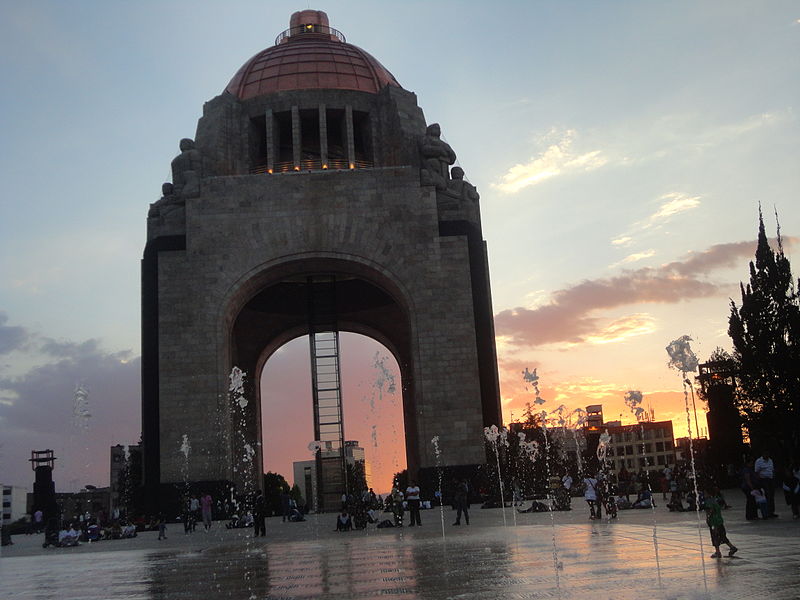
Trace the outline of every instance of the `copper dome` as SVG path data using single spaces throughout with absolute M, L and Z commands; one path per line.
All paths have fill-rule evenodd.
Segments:
M 287 90 L 328 89 L 355 90 L 376 93 L 387 85 L 401 87 L 392 74 L 373 57 L 362 49 L 347 43 L 341 33 L 329 27 L 327 15 L 321 11 L 306 10 L 293 13 L 289 28 L 277 37 L 275 45 L 255 55 L 242 66 L 227 86 L 227 91 L 242 100 Z

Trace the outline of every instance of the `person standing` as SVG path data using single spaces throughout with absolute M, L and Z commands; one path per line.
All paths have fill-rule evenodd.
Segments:
M 265 520 L 266 516 L 266 501 L 262 491 L 259 490 L 257 493 L 253 503 L 253 513 L 254 538 L 259 536 L 264 537 L 266 536 Z
M 759 480 L 759 485 L 764 491 L 766 497 L 767 505 L 766 509 L 767 513 L 767 518 L 773 518 L 779 516 L 775 514 L 774 495 L 774 465 L 772 460 L 769 455 L 769 451 L 765 447 L 760 457 L 756 459 L 754 467 L 755 473 Z
M 747 521 L 758 519 L 758 511 L 755 499 L 751 493 L 756 487 L 756 476 L 754 471 L 752 458 L 747 458 L 741 470 L 741 478 L 740 487 L 746 498 L 745 515 Z
M 454 502 L 457 513 L 456 520 L 453 525 L 460 525 L 462 514 L 463 513 L 466 525 L 469 525 L 469 515 L 468 511 L 469 507 L 469 486 L 466 479 L 463 479 L 457 483 L 454 496 Z
M 213 501 L 211 495 L 207 493 L 203 493 L 202 492 L 200 502 L 203 522 L 205 531 L 207 532 L 210 530 L 212 522 L 212 509 Z
M 406 499 L 408 504 L 410 515 L 410 526 L 415 526 L 413 525 L 421 526 L 420 513 L 420 489 L 414 481 L 411 481 L 406 490 Z
M 584 489 L 584 497 L 590 509 L 590 520 L 600 519 L 602 515 L 602 509 L 598 499 L 598 480 L 590 475 L 589 475 L 583 479 Z
M 710 489 L 706 491 L 705 505 L 706 513 L 706 519 L 710 532 L 712 544 L 716 550 L 711 556 L 711 558 L 721 558 L 720 545 L 724 543 L 729 547 L 728 557 L 732 557 L 739 549 L 731 543 L 727 537 L 720 505 L 717 496 L 717 490 Z
M 782 481 L 782 486 L 784 493 L 786 502 L 791 508 L 794 520 L 800 518 L 800 481 L 791 468 L 785 468 L 784 477 Z
M 402 527 L 402 523 L 404 511 L 403 506 L 403 494 L 397 487 L 393 487 L 391 494 L 391 502 L 394 518 L 394 523 L 395 527 Z M 346 512 L 346 508 L 342 510 Z
M 190 500 L 191 524 L 191 532 L 195 532 L 197 522 L 201 519 L 200 508 L 200 503 L 198 498 L 193 495 Z

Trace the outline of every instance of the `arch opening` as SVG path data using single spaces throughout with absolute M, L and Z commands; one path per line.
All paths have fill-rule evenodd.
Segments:
M 372 338 L 344 331 L 341 335 L 342 392 L 344 420 L 345 454 L 348 467 L 348 492 L 360 492 L 363 484 L 384 496 L 390 490 L 393 475 L 406 468 L 406 444 L 403 421 L 402 389 L 399 365 L 387 348 Z M 266 362 L 260 376 L 261 413 L 260 425 L 264 471 L 281 474 L 290 486 L 297 485 L 299 493 L 312 510 L 317 491 L 317 464 L 308 444 L 315 440 L 314 435 L 308 336 L 303 335 L 286 343 L 274 352 Z
M 283 265 L 272 273 L 255 275 L 261 285 L 253 285 L 252 278 L 243 285 L 249 297 L 238 294 L 239 309 L 231 323 L 229 362 L 251 375 L 247 392 L 254 400 L 236 435 L 230 435 L 232 457 L 243 455 L 239 445 L 263 449 L 254 458 L 251 472 L 241 476 L 260 482 L 264 472 L 272 469 L 270 455 L 279 456 L 293 446 L 291 462 L 312 459 L 308 444 L 317 439 L 322 447 L 317 454 L 317 474 L 330 473 L 330 468 L 321 467 L 320 459 L 334 440 L 332 448 L 341 458 L 341 476 L 324 484 L 316 477 L 317 487 L 327 492 L 323 503 L 321 494 L 312 494 L 312 507 L 330 511 L 342 492 L 332 495 L 331 489 L 346 491 L 352 455 L 370 446 L 379 490 L 391 485 L 392 474 L 407 468 L 414 472 L 418 464 L 416 405 L 411 347 L 411 328 L 407 310 L 380 282 L 380 276 L 372 277 L 363 265 L 321 271 L 301 262 L 290 270 Z M 330 401 L 321 399 L 321 390 L 313 377 L 318 377 L 320 368 L 314 350 L 309 351 L 309 342 L 334 331 L 344 345 L 338 394 L 340 407 L 351 416 L 338 418 L 339 437 L 326 435 Z M 294 398 L 289 413 L 307 411 L 302 405 L 314 405 L 312 419 L 298 419 L 299 427 L 294 436 L 303 441 L 270 449 L 273 416 L 262 399 L 280 394 L 280 387 L 293 390 L 287 396 Z M 373 401 L 368 412 L 363 409 L 366 374 L 370 368 L 381 370 L 381 377 L 395 379 L 394 390 L 396 415 L 384 420 Z M 276 388 L 270 388 L 270 380 L 280 381 L 284 373 L 270 376 L 269 360 L 279 364 L 286 355 L 294 356 L 295 364 L 285 372 L 295 374 L 294 382 L 285 381 Z M 302 489 L 304 481 L 284 460 L 281 474 L 290 482 L 296 481 Z M 374 431 L 363 430 L 364 418 L 376 426 Z M 368 361 L 364 357 L 365 348 L 371 348 L 372 356 Z M 360 441 L 359 448 L 345 442 Z M 352 361 L 353 348 L 360 360 Z M 352 388 L 356 380 L 362 391 Z M 233 469 L 232 477 L 237 480 L 237 470 Z M 305 369 L 301 377 L 297 368 Z M 309 383 L 309 370 L 314 374 Z

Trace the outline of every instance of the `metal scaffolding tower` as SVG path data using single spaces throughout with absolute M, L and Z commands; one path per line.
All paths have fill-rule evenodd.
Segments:
M 338 327 L 336 309 L 336 281 L 334 275 L 320 275 L 307 277 L 309 308 L 309 332 L 315 438 L 321 444 L 316 454 L 318 511 L 339 510 L 342 494 L 347 494 L 347 485 L 340 369 Z

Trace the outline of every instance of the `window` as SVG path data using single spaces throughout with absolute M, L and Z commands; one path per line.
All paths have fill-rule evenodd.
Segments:
M 633 459 L 626 459 L 627 468 L 633 468 L 634 464 Z
M 664 442 L 657 442 L 656 441 L 655 446 L 657 452 L 663 452 L 664 450 Z
M 657 456 L 657 464 L 660 465 L 665 465 L 666 463 L 666 457 L 662 455 L 658 455 L 660 456 Z
M 638 463 L 640 467 L 644 467 L 647 466 L 647 462 L 645 458 L 641 457 L 638 459 Z
M 633 446 L 631 445 L 629 445 L 625 447 L 625 454 L 629 455 L 633 455 L 634 453 Z
M 651 453 L 652 451 L 652 445 L 651 443 L 648 443 L 644 444 L 644 452 L 647 453 Z
M 672 450 L 673 446 L 673 442 L 670 440 L 668 440 L 664 442 L 664 446 L 667 451 Z

